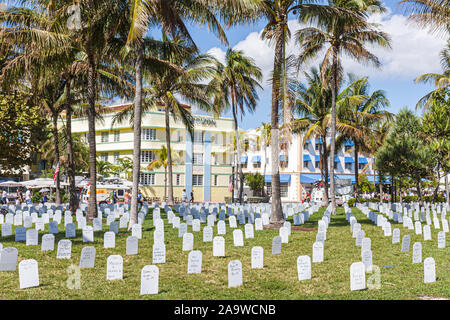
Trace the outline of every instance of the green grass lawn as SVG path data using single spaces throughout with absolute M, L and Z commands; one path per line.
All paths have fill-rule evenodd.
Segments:
M 72 255 L 70 260 L 56 259 L 57 242 L 64 237 L 64 231 L 55 236 L 55 251 L 40 252 L 42 235 L 48 232 L 48 225 L 45 232 L 39 231 L 39 246 L 27 246 L 23 243 L 15 243 L 13 237 L 0 238 L 3 247 L 15 246 L 19 252 L 19 261 L 26 259 L 37 259 L 39 266 L 40 287 L 19 289 L 18 270 L 0 272 L 0 299 L 167 299 L 171 300 L 194 299 L 236 299 L 255 300 L 259 299 L 280 300 L 325 299 L 418 299 L 422 296 L 450 298 L 450 257 L 449 240 L 445 249 L 437 249 L 437 230 L 431 227 L 433 241 L 423 241 L 423 235 L 415 235 L 414 231 L 393 223 L 392 228 L 399 227 L 402 235 L 411 234 L 410 252 L 401 253 L 401 244 L 391 244 L 392 237 L 384 237 L 382 227 L 377 227 L 357 209 L 353 208 L 353 213 L 372 242 L 373 264 L 380 267 L 381 286 L 379 290 L 350 291 L 350 265 L 354 262 L 361 261 L 360 248 L 356 246 L 342 208 L 338 208 L 338 216 L 332 217 L 327 233 L 324 252 L 324 263 L 312 263 L 312 279 L 298 282 L 296 260 L 299 255 L 309 255 L 312 259 L 312 246 L 315 241 L 316 231 L 292 231 L 288 244 L 282 244 L 282 255 L 271 255 L 272 238 L 279 234 L 276 230 L 255 231 L 255 239 L 244 239 L 244 247 L 233 247 L 232 229 L 227 225 L 225 257 L 212 257 L 212 243 L 202 243 L 202 232 L 194 232 L 194 249 L 203 252 L 202 274 L 187 274 L 188 252 L 182 252 L 182 238 L 178 238 L 178 229 L 174 229 L 167 221 L 165 212 L 160 211 L 165 223 L 166 264 L 159 264 L 159 295 L 140 295 L 140 274 L 143 266 L 152 264 L 153 227 L 151 210 L 144 221 L 142 238 L 139 242 L 139 255 L 125 255 L 126 237 L 132 234 L 122 229 L 116 237 L 116 249 L 103 249 L 103 232 L 95 232 L 95 243 L 82 243 L 81 230 L 77 230 L 77 238 L 72 239 Z M 81 289 L 67 289 L 68 266 L 79 265 L 82 247 L 92 245 L 96 247 L 95 269 L 81 269 Z M 412 264 L 412 247 L 415 241 L 422 241 L 423 249 L 422 258 L 433 257 L 436 262 L 436 283 L 423 284 L 423 264 Z M 106 281 L 106 265 L 107 257 L 114 254 L 122 255 L 124 264 L 123 280 Z M 243 286 L 228 289 L 227 264 L 234 259 L 241 260 L 243 268 Z M 264 269 L 251 269 L 251 250 L 252 246 L 262 246 L 264 250 Z M 305 223 L 304 227 L 317 228 L 317 221 L 323 216 L 323 208 Z M 395 268 L 382 268 L 392 264 Z M 108 227 L 104 225 L 103 231 L 108 231 Z M 374 274 L 365 274 L 367 279 Z M 217 225 L 213 234 L 217 236 Z M 190 225 L 187 232 L 193 232 Z

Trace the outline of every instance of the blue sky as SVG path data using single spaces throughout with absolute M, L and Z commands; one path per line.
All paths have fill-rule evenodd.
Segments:
M 350 71 L 361 76 L 369 76 L 370 85 L 372 90 L 384 89 L 391 103 L 390 111 L 396 113 L 404 106 L 414 110 L 417 100 L 433 89 L 431 85 L 415 84 L 413 79 L 421 74 L 431 72 L 441 72 L 439 61 L 439 51 L 445 46 L 445 39 L 432 34 L 413 25 L 407 23 L 406 19 L 401 10 L 397 5 L 398 1 L 388 0 L 384 2 L 389 12 L 383 15 L 374 16 L 372 20 L 381 24 L 381 28 L 392 37 L 392 50 L 374 49 L 373 51 L 383 62 L 384 67 L 380 70 L 362 66 L 350 61 L 346 65 L 344 60 L 345 71 Z M 248 55 L 254 58 L 265 74 L 269 74 L 273 59 L 273 51 L 259 39 L 259 34 L 266 22 L 261 20 L 259 23 L 231 28 L 226 31 L 230 47 L 241 49 Z M 264 90 L 260 92 L 260 99 L 257 110 L 254 114 L 247 114 L 239 124 L 242 129 L 256 128 L 263 122 L 270 122 L 270 103 L 271 97 L 270 86 L 265 82 Z M 215 36 L 204 27 L 190 26 L 192 36 L 202 52 L 210 52 L 219 58 L 224 56 L 227 47 L 220 43 Z M 290 17 L 291 23 L 291 31 L 295 31 L 299 26 L 294 17 Z M 317 65 L 318 61 L 305 66 L 306 71 L 312 66 Z M 291 52 L 295 54 L 294 46 Z M 229 112 L 226 116 L 230 116 Z

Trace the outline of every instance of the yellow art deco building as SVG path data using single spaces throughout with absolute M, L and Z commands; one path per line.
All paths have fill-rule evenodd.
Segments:
M 173 168 L 174 197 L 180 199 L 184 188 L 188 195 L 193 191 L 195 201 L 204 201 L 221 202 L 232 195 L 228 190 L 228 186 L 232 172 L 232 163 L 233 157 L 232 150 L 234 135 L 232 118 L 216 118 L 204 115 L 193 115 L 195 120 L 194 135 L 193 140 L 181 121 L 176 121 L 170 116 L 170 130 L 172 154 L 176 164 Z M 141 146 L 141 162 L 140 189 L 146 198 L 163 200 L 165 173 L 163 168 L 152 170 L 147 170 L 147 165 L 157 158 L 157 151 L 166 145 L 165 130 L 165 115 L 163 110 L 145 112 L 142 119 Z M 133 152 L 133 131 L 130 121 L 112 125 L 113 116 L 127 105 L 110 106 L 107 113 L 103 114 L 104 121 L 96 121 L 96 146 L 98 159 L 115 164 L 118 158 L 128 157 L 132 160 Z M 82 135 L 87 143 L 88 123 L 87 118 L 74 118 L 72 122 L 72 133 Z

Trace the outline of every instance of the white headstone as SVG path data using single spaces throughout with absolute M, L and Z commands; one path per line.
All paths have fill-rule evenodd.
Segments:
M 441 249 L 446 247 L 446 238 L 445 233 L 444 231 L 440 231 L 439 233 L 438 231 L 438 237 L 437 235 L 438 241 L 438 248 Z
M 228 267 L 228 287 L 234 287 L 241 286 L 243 282 L 242 279 L 242 263 L 238 260 L 233 260 L 229 262 Z
M 154 264 L 161 263 L 165 263 L 166 261 L 166 257 L 165 259 L 166 254 L 165 245 L 163 242 L 155 242 L 152 249 L 152 263 Z
M 46 234 L 42 236 L 41 252 L 42 251 L 53 251 L 54 249 L 55 236 L 52 234 Z
M 63 239 L 58 242 L 57 253 L 57 259 L 70 259 L 71 257 L 71 252 L 72 244 L 71 240 L 65 239 Z
M 263 248 L 260 246 L 256 246 L 252 248 L 251 253 L 251 268 L 263 268 Z
M 202 265 L 202 252 L 198 250 L 194 250 L 189 253 L 188 258 L 188 268 L 187 273 L 190 274 L 197 273 L 201 273 Z
M 80 262 L 80 268 L 94 268 L 95 262 L 96 251 L 95 247 L 91 246 L 86 247 L 82 248 Z
M 423 228 L 424 241 L 432 240 L 431 235 L 431 230 L 429 225 L 425 225 Z
M 212 227 L 208 226 L 207 226 L 203 228 L 203 242 L 212 242 L 213 240 L 213 231 Z
M 115 234 L 113 231 L 109 231 L 104 233 L 104 248 L 115 248 Z
M 15 271 L 16 269 L 18 255 L 18 251 L 17 248 L 13 247 L 7 247 L 2 249 L 0 256 L 0 271 Z
M 281 254 L 281 246 L 282 240 L 280 236 L 277 236 L 273 238 L 272 245 L 272 255 Z
M 138 254 L 138 238 L 134 236 L 128 236 L 126 240 L 126 255 L 134 255 Z
M 85 226 L 82 231 L 82 234 L 83 242 L 93 242 L 94 240 L 94 236 L 93 227 L 91 226 Z
M 315 242 L 313 245 L 313 255 L 312 262 L 314 263 L 323 262 L 324 258 L 324 243 L 322 242 Z
M 26 245 L 38 245 L 38 233 L 36 229 L 28 229 L 26 232 Z
M 365 267 L 365 271 L 367 272 L 371 272 L 372 270 L 372 251 L 370 250 L 365 250 L 362 254 L 362 261 Z
M 415 242 L 413 245 L 413 254 L 412 263 L 422 263 L 422 244 L 419 242 Z
M 107 259 L 107 274 L 106 279 L 109 280 L 113 280 L 122 279 L 123 277 L 123 258 L 119 255 L 110 255 Z
M 31 287 L 35 287 L 39 286 L 39 279 L 38 264 L 36 260 L 32 259 L 26 259 L 28 260 L 23 260 L 20 262 L 18 267 L 19 271 L 19 279 L 20 289 L 23 289 Z
M 311 260 L 309 256 L 305 255 L 301 256 L 300 255 L 297 259 L 298 280 L 302 281 L 303 280 L 307 280 L 311 279 Z
M 140 293 L 141 295 L 152 294 L 158 294 L 159 278 L 159 269 L 157 266 L 153 265 L 147 265 L 142 268 L 141 273 L 141 284 Z
M 392 244 L 399 243 L 400 243 L 400 230 L 399 228 L 395 228 L 393 231 L 392 242 Z
M 192 233 L 186 233 L 183 235 L 182 250 L 183 251 L 189 251 L 193 250 L 194 237 Z
M 132 236 L 136 237 L 138 239 L 142 239 L 142 225 L 140 224 L 134 224 L 132 227 Z
M 243 237 L 243 235 L 242 230 L 238 229 L 234 229 L 236 230 L 233 230 L 233 242 L 234 246 L 244 246 Z
M 411 238 L 410 235 L 405 235 L 402 240 L 402 247 L 401 252 L 409 252 Z
M 366 288 L 365 273 L 365 266 L 363 262 L 356 262 L 351 264 L 350 269 L 350 287 L 351 291 L 358 290 L 363 290 Z
M 436 281 L 436 277 L 435 262 L 433 258 L 431 257 L 427 257 L 424 261 L 424 283 L 431 283 Z
M 10 223 L 5 223 L 7 222 L 3 223 L 1 227 L 2 237 L 11 236 L 12 234 L 12 224 Z
M 245 233 L 245 237 L 246 239 L 250 238 L 254 238 L 254 231 L 253 224 L 247 223 L 246 225 L 245 223 L 244 229 Z
M 217 257 L 221 256 L 225 256 L 225 239 L 221 236 L 215 236 L 213 240 L 213 256 Z

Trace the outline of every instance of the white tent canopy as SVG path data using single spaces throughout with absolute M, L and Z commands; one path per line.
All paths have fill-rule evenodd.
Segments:
M 54 179 L 48 178 L 38 178 L 36 179 L 22 182 L 21 185 L 28 188 L 36 188 L 51 187 L 55 188 L 56 186 L 56 182 L 52 180 Z M 60 182 L 60 186 L 68 186 L 68 183 L 62 182 Z

